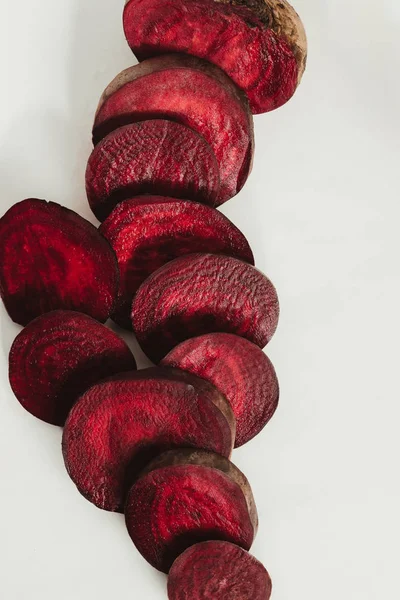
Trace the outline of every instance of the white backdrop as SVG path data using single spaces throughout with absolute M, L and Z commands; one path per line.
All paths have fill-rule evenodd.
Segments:
M 258 438 L 234 453 L 234 460 L 251 481 L 260 513 L 260 530 L 252 552 L 267 565 L 274 582 L 274 600 L 391 600 L 400 597 L 398 570 L 400 527 L 399 441 L 400 399 L 399 388 L 400 284 L 399 199 L 400 7 L 396 0 L 297 0 L 296 8 L 304 19 L 309 39 L 309 67 L 295 98 L 282 109 L 255 118 L 257 148 L 253 172 L 244 190 L 222 209 L 244 232 L 253 247 L 258 266 L 269 275 L 277 287 L 281 304 L 281 324 L 267 351 L 275 365 L 281 382 L 281 404 L 274 418 Z M 67 205 L 92 220 L 84 195 L 84 165 L 89 154 L 92 117 L 101 91 L 117 72 L 134 62 L 121 28 L 122 0 L 20 0 L 16 2 L 0 0 L 0 193 L 1 213 L 23 197 L 41 197 Z M 146 564 L 129 540 L 122 517 L 97 510 L 79 495 L 64 470 L 60 449 L 61 431 L 33 418 L 21 408 L 8 387 L 7 362 L 8 349 L 18 329 L 0 308 L 0 599 L 5 600 L 107 600 L 118 597 L 160 600 L 165 597 L 165 578 Z

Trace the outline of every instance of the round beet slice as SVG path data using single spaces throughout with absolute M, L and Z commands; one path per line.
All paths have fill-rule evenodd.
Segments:
M 25 325 L 41 314 L 58 309 L 74 310 L 85 313 L 99 321 L 105 322 L 114 308 L 118 286 L 118 268 L 115 254 L 111 247 L 94 226 L 73 211 L 52 202 L 36 199 L 27 199 L 16 204 L 8 210 L 0 220 L 0 290 L 6 309 L 14 322 Z
M 66 422 L 63 438 L 63 453 L 67 469 L 78 490 L 89 500 L 100 508 L 112 511 L 122 511 L 126 491 L 140 470 L 159 453 L 174 447 L 206 448 L 229 457 L 232 450 L 235 432 L 235 420 L 228 402 L 210 383 L 180 370 L 152 368 L 139 371 L 120 374 L 106 381 L 93 385 L 79 400 L 72 409 Z
M 161 361 L 162 365 L 180 368 L 192 373 L 209 381 L 223 393 L 230 403 L 236 418 L 236 434 L 235 447 L 241 446 L 258 434 L 272 417 L 277 407 L 279 398 L 279 386 L 274 367 L 268 358 L 258 346 L 243 338 L 235 335 L 223 333 L 214 333 L 187 340 L 176 347 Z
M 101 99 L 95 119 L 93 131 L 93 139 L 95 144 L 111 131 L 126 124 L 151 118 L 163 118 L 178 122 L 189 127 L 203 136 L 210 145 L 219 164 L 220 188 L 217 204 L 221 204 L 238 193 L 243 186 L 251 169 L 254 146 L 253 121 L 247 98 L 223 71 L 210 63 L 191 56 L 175 54 L 153 58 L 127 69 L 118 75 L 105 91 Z
M 35 416 L 51 424 L 63 425 L 72 406 L 82 393 L 99 380 L 123 371 L 129 371 L 136 368 L 135 360 L 126 343 L 115 333 L 85 314 L 72 311 L 59 310 L 50 312 L 38 317 L 28 324 L 15 339 L 9 355 L 9 378 L 14 394 L 25 409 Z
M 176 0 L 172 3 L 167 0 L 128 0 L 124 12 L 124 30 L 129 45 L 139 60 L 172 52 L 185 53 L 205 59 L 221 68 L 247 94 L 253 114 L 272 110 L 282 105 L 292 97 L 299 83 L 305 68 L 307 49 L 306 35 L 299 16 L 286 0 Z
M 119 204 L 100 227 L 100 231 L 109 241 L 116 253 L 120 271 L 119 299 L 117 309 L 112 317 L 121 327 L 132 328 L 130 316 L 132 299 L 138 288 L 150 274 L 169 261 L 182 255 L 203 251 L 235 256 L 254 265 L 253 254 L 246 239 L 236 226 L 216 209 L 195 202 L 163 197 L 142 196 L 130 199 Z
M 229 599 L 246 600 L 269 600 L 272 589 L 271 579 L 265 567 L 255 558 L 237 545 L 227 542 L 214 540 L 199 543 L 192 546 L 179 556 L 173 564 L 168 576 L 168 600 L 225 600 Z
M 224 540 L 232 542 L 248 550 L 251 546 L 258 527 L 257 511 L 250 486 L 244 475 L 228 459 L 210 452 L 183 449 L 165 453 L 151 463 L 129 492 L 125 509 L 126 521 L 128 531 L 138 550 L 151 565 L 161 571 L 168 572 L 175 559 L 186 549 L 197 542 L 208 540 Z
M 279 304 L 275 288 L 268 278 L 254 267 L 240 260 L 230 257 L 197 253 L 178 258 L 168 263 L 156 271 L 142 284 L 133 300 L 132 311 L 133 328 L 143 350 L 152 361 L 158 362 L 179 343 L 187 339 L 208 333 L 219 332 L 234 333 L 248 339 L 261 347 L 265 346 L 272 336 L 277 326 L 279 314 Z
M 119 202 L 133 196 L 143 194 L 153 194 L 200 201 L 206 204 L 214 205 L 219 191 L 219 171 L 216 159 L 211 148 L 204 138 L 186 126 L 171 121 L 157 119 L 135 123 L 118 128 L 103 139 L 94 149 L 89 159 L 86 172 L 86 189 L 90 207 L 100 221 L 104 220 Z

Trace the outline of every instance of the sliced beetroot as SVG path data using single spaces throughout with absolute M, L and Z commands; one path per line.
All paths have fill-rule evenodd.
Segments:
M 265 346 L 272 336 L 277 326 L 279 313 L 279 304 L 275 288 L 268 278 L 251 265 L 235 258 L 210 254 L 197 253 L 178 258 L 168 263 L 156 271 L 142 284 L 133 300 L 132 311 L 133 328 L 143 350 L 152 361 L 158 362 L 179 343 L 187 339 L 208 333 L 217 332 L 233 333 L 246 338 L 261 347 Z
M 168 600 L 225 600 L 229 599 L 246 600 L 269 600 L 272 589 L 271 579 L 265 567 L 255 558 L 246 551 L 234 544 L 222 541 L 206 541 L 192 546 L 179 556 L 173 564 L 168 577 Z
M 99 380 L 118 373 L 135 369 L 136 363 L 126 343 L 112 331 L 88 316 L 78 312 L 58 310 L 50 312 L 38 317 L 28 324 L 16 338 L 11 348 L 9 359 L 9 372 L 10 384 L 18 400 L 27 411 L 46 422 L 57 425 L 63 425 L 72 406 L 82 393 Z
M 251 168 L 254 145 L 252 117 L 246 97 L 223 71 L 210 63 L 191 56 L 175 54 L 153 58 L 132 67 L 119 74 L 105 91 L 101 99 L 94 123 L 93 138 L 95 144 L 116 128 L 126 124 L 151 118 L 163 118 L 175 121 L 189 127 L 203 136 L 212 148 L 218 163 L 221 185 L 217 204 L 221 204 L 236 194 L 243 187 Z
M 207 540 L 224 540 L 235 543 L 247 550 L 251 547 L 258 525 L 257 511 L 250 486 L 244 475 L 227 459 L 212 452 L 196 451 L 184 449 L 164 453 L 148 466 L 142 475 L 135 483 L 129 492 L 125 509 L 126 522 L 129 533 L 138 550 L 151 565 L 161 571 L 168 572 L 175 559 L 185 550 L 193 544 Z
M 128 0 L 124 12 L 124 30 L 129 45 L 139 60 L 172 52 L 182 52 L 208 60 L 223 69 L 239 87 L 247 94 L 253 114 L 274 110 L 290 99 L 300 81 L 305 68 L 307 43 L 303 26 L 298 15 L 286 0 L 176 0 L 172 3 L 167 0 Z
M 236 434 L 235 447 L 239 447 L 251 439 L 260 432 L 273 415 L 277 407 L 279 398 L 279 386 L 274 367 L 268 358 L 258 346 L 243 338 L 235 335 L 223 333 L 214 333 L 187 340 L 176 347 L 162 360 L 162 365 L 183 369 L 207 380 L 223 393 L 230 403 L 236 418 Z
M 89 159 L 86 172 L 86 189 L 90 207 L 99 220 L 104 220 L 119 202 L 133 196 L 143 194 L 155 194 L 200 201 L 206 204 L 214 205 L 219 191 L 219 169 L 212 149 L 202 136 L 185 126 L 171 121 L 157 119 L 144 121 L 122 127 L 112 132 L 95 147 Z
M 100 508 L 112 511 L 122 511 L 126 489 L 142 468 L 159 453 L 174 447 L 204 448 L 227 456 L 231 453 L 235 432 L 234 416 L 227 400 L 209 383 L 181 370 L 151 368 L 145 370 L 118 375 L 106 381 L 93 385 L 81 398 L 72 409 L 66 423 L 63 438 L 63 453 L 67 469 L 78 490 L 89 500 Z
M 133 297 L 139 287 L 150 274 L 169 261 L 182 255 L 203 251 L 231 255 L 254 264 L 253 254 L 246 239 L 233 223 L 217 210 L 199 203 L 164 197 L 143 196 L 127 200 L 119 204 L 101 226 L 100 231 L 110 243 L 116 254 L 120 271 L 119 299 L 117 309 L 112 317 L 121 327 L 132 328 L 130 316 Z
M 111 247 L 94 226 L 73 211 L 54 203 L 36 199 L 27 199 L 16 204 L 8 210 L 0 220 L 0 291 L 6 308 L 12 320 L 24 326 L 37 316 L 52 310 L 63 309 L 74 310 L 85 313 L 102 322 L 106 321 L 114 307 L 118 285 L 118 268 L 115 255 Z

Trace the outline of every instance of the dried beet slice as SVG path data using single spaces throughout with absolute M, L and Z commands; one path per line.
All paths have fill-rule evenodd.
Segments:
M 94 143 L 98 142 L 106 135 L 118 127 L 137 121 L 154 118 L 162 118 L 172 120 L 187 126 L 202 135 L 211 146 L 218 163 L 221 185 L 217 205 L 221 204 L 238 193 L 243 186 L 251 169 L 254 146 L 253 121 L 246 97 L 223 71 L 210 63 L 191 56 L 174 54 L 149 59 L 124 71 L 118 75 L 105 91 L 101 99 L 94 123 L 93 136 Z
M 291 98 L 299 83 L 305 68 L 307 49 L 306 35 L 299 16 L 286 0 L 176 0 L 172 3 L 167 0 L 128 0 L 124 12 L 124 30 L 129 45 L 139 60 L 172 52 L 185 53 L 208 60 L 223 69 L 239 87 L 247 94 L 253 114 L 272 110 L 282 105 Z
M 81 394 L 93 384 L 106 377 L 122 372 L 136 369 L 135 359 L 124 341 L 112 331 L 85 314 L 72 311 L 59 310 L 50 312 L 38 317 L 28 324 L 15 339 L 9 355 L 9 378 L 14 394 L 25 409 L 35 416 L 51 424 L 63 425 L 71 408 Z
M 117 310 L 112 317 L 121 327 L 132 328 L 130 316 L 132 299 L 138 288 L 150 274 L 169 261 L 182 255 L 203 251 L 231 255 L 254 264 L 253 254 L 246 239 L 236 226 L 217 210 L 199 203 L 158 196 L 143 196 L 127 200 L 119 204 L 100 227 L 100 231 L 110 243 L 116 253 L 120 272 L 119 300 Z
M 138 550 L 150 564 L 159 570 L 168 572 L 175 559 L 185 550 L 193 544 L 210 539 L 231 541 L 247 550 L 251 547 L 258 525 L 257 511 L 250 486 L 244 475 L 227 459 L 212 452 L 196 451 L 183 449 L 164 453 L 149 465 L 132 487 L 129 492 L 125 509 L 126 522 L 129 533 Z
M 90 207 L 100 221 L 104 220 L 119 202 L 136 195 L 145 194 L 155 194 L 200 201 L 206 204 L 214 205 L 219 191 L 219 171 L 217 162 L 212 150 L 204 138 L 186 126 L 168 120 L 159 119 L 144 121 L 118 128 L 103 139 L 94 149 L 89 159 L 86 172 L 86 189 Z
M 265 346 L 272 336 L 277 326 L 279 314 L 279 304 L 275 288 L 268 278 L 251 265 L 235 258 L 210 254 L 197 253 L 178 258 L 168 263 L 156 271 L 142 284 L 133 300 L 132 311 L 133 328 L 143 350 L 152 361 L 158 362 L 179 343 L 189 338 L 208 333 L 219 332 L 234 333 L 248 339 L 261 347 Z
M 179 556 L 173 564 L 168 576 L 168 600 L 225 600 L 229 599 L 246 600 L 269 600 L 272 589 L 272 583 L 269 575 L 262 563 L 240 547 L 229 542 L 219 541 L 206 541 L 192 546 Z
M 8 210 L 0 220 L 0 290 L 6 309 L 14 322 L 25 325 L 38 316 L 51 310 L 64 309 L 74 310 L 85 313 L 99 321 L 105 322 L 113 309 L 116 300 L 118 285 L 118 268 L 114 252 L 111 247 L 94 226 L 73 211 L 54 203 L 36 199 L 27 199 L 16 204 Z
M 241 446 L 258 434 L 272 417 L 277 407 L 279 398 L 279 386 L 274 367 L 268 358 L 258 346 L 243 338 L 235 335 L 223 333 L 214 333 L 187 340 L 176 347 L 162 360 L 161 365 L 183 369 L 207 380 L 223 393 L 230 403 L 236 418 L 236 434 L 235 447 Z
M 180 370 L 152 368 L 140 371 L 120 374 L 106 381 L 93 385 L 81 398 L 72 409 L 66 423 L 63 438 L 63 455 L 68 472 L 80 492 L 89 500 L 100 508 L 112 511 L 122 511 L 127 487 L 143 467 L 159 453 L 171 448 L 180 446 L 212 450 L 226 456 L 230 455 L 235 434 L 235 420 L 228 402 L 210 383 Z

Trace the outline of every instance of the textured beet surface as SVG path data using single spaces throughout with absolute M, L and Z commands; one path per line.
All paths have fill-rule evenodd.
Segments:
M 248 339 L 261 347 L 265 346 L 272 336 L 277 326 L 279 311 L 279 306 L 276 290 L 268 278 L 252 266 L 236 258 L 198 253 L 178 258 L 161 267 L 146 280 L 139 289 L 133 301 L 132 310 L 132 320 L 134 331 L 143 350 L 154 362 L 158 362 L 179 343 L 189 338 L 208 333 L 217 332 L 234 333 Z
M 86 174 L 86 190 L 90 206 L 97 218 L 102 221 L 106 218 L 117 203 L 132 196 L 143 194 L 156 194 L 199 201 L 211 205 L 215 205 L 219 189 L 219 169 L 212 149 L 202 136 L 185 126 L 171 121 L 158 119 L 143 121 L 122 127 L 112 132 L 95 147 L 89 159 Z
M 67 470 L 81 493 L 98 507 L 113 511 L 122 511 L 127 486 L 148 461 L 161 452 L 174 447 L 196 447 L 208 449 L 229 457 L 232 448 L 235 432 L 234 417 L 227 401 L 211 384 L 183 371 L 153 368 L 120 375 L 91 387 L 72 408 L 64 429 L 63 450 Z
M 252 118 L 246 97 L 222 70 L 210 63 L 191 56 L 177 54 L 149 59 L 120 73 L 104 92 L 96 115 L 93 132 L 93 137 L 95 144 L 111 131 L 126 124 L 151 118 L 163 118 L 182 123 L 202 135 L 210 145 L 215 155 L 219 168 L 221 186 L 217 203 L 221 204 L 236 194 L 243 186 L 251 168 L 254 144 Z
M 235 335 L 223 333 L 214 333 L 187 340 L 176 347 L 164 358 L 161 364 L 168 366 L 181 368 L 209 381 L 223 393 L 230 403 L 236 418 L 237 425 L 235 447 L 239 447 L 257 435 L 270 419 L 276 410 L 279 397 L 279 385 L 273 365 L 264 353 L 258 346 L 243 338 Z
M 217 210 L 199 203 L 164 197 L 141 196 L 124 201 L 116 207 L 100 228 L 101 233 L 108 239 L 116 254 L 120 271 L 119 299 L 117 309 L 112 317 L 120 325 L 127 328 L 132 328 L 130 316 L 133 297 L 139 287 L 150 274 L 169 261 L 182 255 L 203 251 L 231 255 L 254 264 L 252 252 L 246 239 L 236 226 Z
M 63 425 L 72 406 L 82 393 L 99 380 L 121 372 L 136 369 L 136 363 L 126 343 L 113 332 L 87 315 L 73 311 L 58 310 L 47 313 L 33 320 L 16 338 L 11 348 L 9 359 L 9 376 L 11 386 L 17 398 L 24 408 L 35 416 L 49 423 Z
M 306 56 L 306 39 L 303 26 L 297 14 L 285 0 L 176 0 L 172 3 L 168 0 L 128 0 L 124 12 L 124 29 L 128 43 L 139 60 L 171 52 L 185 53 L 205 59 L 222 68 L 241 89 L 246 92 L 253 113 L 265 112 L 281 106 L 293 95 L 304 71 Z
M 222 541 L 206 541 L 192 546 L 179 556 L 172 566 L 168 578 L 168 600 L 269 600 L 272 588 L 270 576 L 264 566 L 255 558 L 246 551 L 234 544 Z
M 43 313 L 58 309 L 74 310 L 85 313 L 102 322 L 106 321 L 115 305 L 118 283 L 118 268 L 115 255 L 109 244 L 93 225 L 74 212 L 55 203 L 36 199 L 27 199 L 12 206 L 0 220 L 0 287 L 2 299 L 11 318 L 19 324 L 24 325 Z
M 139 551 L 149 563 L 159 570 L 168 572 L 173 562 L 182 552 L 195 543 L 208 540 L 223 540 L 232 542 L 247 550 L 251 547 L 257 528 L 257 514 L 250 486 L 243 474 L 227 459 L 210 452 L 183 450 L 177 450 L 157 458 L 134 484 L 129 492 L 125 509 L 127 528 L 132 539 Z

